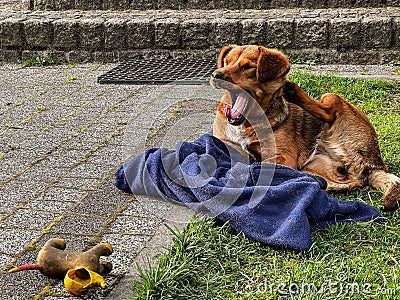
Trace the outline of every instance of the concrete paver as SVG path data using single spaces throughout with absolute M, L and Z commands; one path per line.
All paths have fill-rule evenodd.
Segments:
M 75 66 L 56 66 L 44 68 L 22 68 L 18 65 L 0 65 L 0 288 L 0 298 L 5 299 L 67 299 L 71 298 L 65 291 L 62 281 L 49 279 L 35 270 L 12 274 L 8 273 L 8 268 L 25 263 L 33 263 L 39 250 L 49 238 L 56 237 L 66 238 L 68 250 L 81 251 L 102 241 L 112 244 L 115 252 L 108 258 L 114 265 L 113 271 L 105 278 L 109 286 L 104 290 L 98 289 L 90 290 L 83 299 L 125 299 L 129 296 L 131 283 L 137 276 L 135 264 L 145 266 L 147 260 L 169 243 L 169 233 L 165 224 L 182 228 L 191 218 L 192 212 L 183 207 L 147 197 L 124 194 L 113 186 L 113 174 L 120 165 L 130 157 L 150 147 L 173 147 L 178 140 L 192 140 L 211 129 L 215 105 L 222 92 L 206 85 L 192 86 L 100 85 L 96 83 L 96 77 L 111 69 L 114 65 L 83 64 Z M 389 79 L 399 79 L 398 70 L 389 66 L 306 66 L 293 66 L 294 71 L 298 70 L 347 76 L 374 77 Z
M 114 265 L 113 271 L 106 277 L 108 289 L 89 291 L 84 298 L 91 299 L 105 299 L 133 269 L 132 263 L 164 223 L 185 224 L 192 213 L 185 212 L 185 208 L 152 199 L 124 194 L 113 187 L 113 174 L 123 161 L 145 149 L 147 135 L 151 135 L 160 126 L 165 126 L 173 111 L 188 96 L 177 92 L 170 94 L 176 88 L 171 86 L 152 86 L 100 85 L 96 83 L 96 77 L 114 66 L 89 64 L 76 66 L 58 66 L 46 68 L 22 68 L 17 65 L 0 65 L 0 91 L 1 95 L 0 110 L 1 167 L 0 188 L 1 207 L 0 212 L 0 295 L 2 299 L 62 299 L 68 297 L 61 281 L 48 279 L 37 271 L 9 274 L 8 269 L 13 266 L 25 263 L 33 263 L 40 248 L 50 237 L 61 237 L 67 239 L 67 249 L 81 251 L 101 241 L 112 243 L 115 251 L 109 259 Z M 193 134 L 192 129 L 181 128 L 182 134 Z M 198 131 L 198 136 L 209 128 L 209 123 L 206 128 Z M 203 87 L 193 86 L 188 90 L 197 90 Z M 165 243 L 169 237 L 167 233 L 162 238 Z M 169 219 L 165 219 L 170 211 L 174 212 Z M 130 293 L 128 288 L 117 293 Z M 68 81 L 73 75 L 77 78 L 73 82 Z

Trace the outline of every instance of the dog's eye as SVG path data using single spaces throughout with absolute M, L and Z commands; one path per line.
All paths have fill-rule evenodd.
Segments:
M 245 64 L 245 65 L 240 66 L 240 69 L 244 70 L 248 70 L 253 68 L 255 67 L 249 64 Z
M 223 62 L 224 62 L 224 67 L 230 64 L 231 62 L 229 58 L 225 58 Z

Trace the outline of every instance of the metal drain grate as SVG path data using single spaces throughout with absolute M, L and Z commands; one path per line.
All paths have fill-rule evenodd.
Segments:
M 188 85 L 193 84 L 201 84 L 209 82 L 209 78 L 212 73 L 217 67 L 216 62 L 207 60 L 181 59 L 158 60 L 130 59 L 120 64 L 113 69 L 98 77 L 98 82 L 101 84 L 165 84 L 169 83 L 184 84 Z

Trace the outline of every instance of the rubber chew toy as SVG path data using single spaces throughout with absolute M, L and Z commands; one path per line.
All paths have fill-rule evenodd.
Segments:
M 86 289 L 98 286 L 104 288 L 107 286 L 104 279 L 100 274 L 107 274 L 111 272 L 112 268 L 112 263 L 105 261 L 99 261 L 100 256 L 109 256 L 113 250 L 111 245 L 107 243 L 102 243 L 97 245 L 85 252 L 65 251 L 66 244 L 65 240 L 57 238 L 53 238 L 48 240 L 39 252 L 36 264 L 28 264 L 11 269 L 9 272 L 15 272 L 25 270 L 38 270 L 43 274 L 52 278 L 64 279 L 64 283 L 66 288 L 69 293 L 75 296 L 81 295 Z

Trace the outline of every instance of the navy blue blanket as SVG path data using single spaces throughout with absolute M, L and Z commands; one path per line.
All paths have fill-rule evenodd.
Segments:
M 121 166 L 115 175 L 115 186 L 128 193 L 147 195 L 181 203 L 191 208 L 197 213 L 204 213 L 229 224 L 232 228 L 243 233 L 248 237 L 269 245 L 277 246 L 299 251 L 307 251 L 312 245 L 311 230 L 318 227 L 323 227 L 330 224 L 376 220 L 382 218 L 377 210 L 361 202 L 340 201 L 325 192 L 326 182 L 323 178 L 305 173 L 280 165 L 257 163 L 250 163 L 244 160 L 238 152 L 210 134 L 205 134 L 195 141 L 179 143 L 174 151 L 163 148 L 152 148 L 133 158 Z

